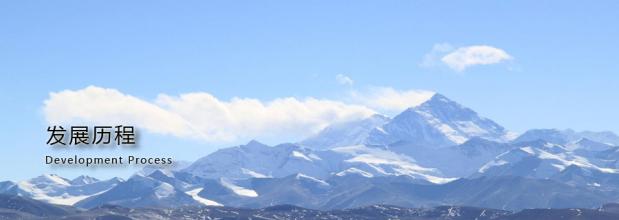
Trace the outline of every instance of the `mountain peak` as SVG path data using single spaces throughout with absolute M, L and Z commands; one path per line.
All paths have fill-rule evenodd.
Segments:
M 542 140 L 559 144 L 565 144 L 569 142 L 573 139 L 567 133 L 557 129 L 532 129 L 527 131 L 514 140 L 515 143 L 522 142 L 527 142 L 531 141 Z
M 604 151 L 612 148 L 614 146 L 605 143 L 601 143 L 584 137 L 568 145 L 571 149 L 580 149 L 594 151 Z
M 435 93 L 428 101 L 425 102 L 444 102 L 446 103 L 453 102 L 453 101 L 449 99 L 445 96 L 439 93 Z
M 458 103 L 454 101 L 439 93 L 436 93 L 426 101 L 415 107 L 430 106 L 450 105 L 452 105 L 457 106 L 461 108 L 465 108 Z
M 172 178 L 174 177 L 174 173 L 169 170 L 163 169 L 157 169 L 152 172 L 152 173 L 147 176 L 150 177 L 157 177 Z
M 34 183 L 42 183 L 51 184 L 68 186 L 71 185 L 69 180 L 66 179 L 55 174 L 44 174 L 29 180 L 29 182 Z
M 451 100 L 439 93 L 435 93 L 429 100 L 418 106 L 409 108 L 395 117 L 388 123 L 373 132 L 374 136 L 370 138 L 369 144 L 390 144 L 402 141 L 413 143 L 424 146 L 439 147 L 464 143 L 464 142 L 473 137 L 479 137 L 490 140 L 503 142 L 507 139 L 508 133 L 504 128 L 491 120 L 481 117 L 474 111 L 459 104 Z
M 267 145 L 260 142 L 254 139 L 251 140 L 246 144 L 242 146 L 249 147 L 260 146 L 260 147 L 264 146 L 268 146 Z
M 93 183 L 98 182 L 99 182 L 99 180 L 93 177 L 88 176 L 84 175 L 81 175 L 70 181 L 71 186 L 72 185 L 84 185 Z
M 479 117 L 476 112 L 456 102 L 451 100 L 444 96 L 438 93 L 436 93 L 432 98 L 420 105 L 413 109 L 418 110 L 432 114 L 439 118 L 447 120 L 469 120 L 475 117 Z
M 566 144 L 575 143 L 579 141 L 583 138 L 596 142 L 609 145 L 615 145 L 619 144 L 619 136 L 618 136 L 611 132 L 598 132 L 586 131 L 578 132 L 571 129 L 560 130 L 558 129 L 532 129 L 527 131 L 514 140 L 514 142 L 520 142 L 533 140 L 537 139 L 541 139 L 558 144 Z
M 575 142 L 577 144 L 598 144 L 596 143 L 603 144 L 589 139 L 587 138 L 582 138 Z

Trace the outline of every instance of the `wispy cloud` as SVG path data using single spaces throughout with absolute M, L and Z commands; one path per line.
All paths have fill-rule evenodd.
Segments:
M 461 73 L 470 67 L 480 65 L 487 65 L 500 63 L 514 58 L 512 56 L 502 49 L 486 45 L 475 45 L 456 48 L 451 45 L 446 43 L 434 45 L 432 50 L 425 55 L 421 63 L 421 66 L 426 67 L 431 67 L 444 65 L 453 70 Z
M 436 44 L 432 47 L 431 51 L 424 55 L 424 56 L 420 65 L 427 68 L 434 67 L 440 65 L 441 65 L 441 58 L 446 54 L 449 52 L 454 50 L 453 46 L 447 43 L 438 43 L 440 44 Z
M 389 87 L 373 87 L 365 91 L 351 91 L 352 101 L 376 110 L 382 113 L 395 114 L 400 112 L 410 107 L 413 107 L 419 105 L 428 100 L 435 94 L 435 92 L 424 90 L 399 90 Z
M 473 46 L 462 47 L 457 49 L 441 58 L 441 61 L 448 65 L 451 68 L 457 71 L 463 71 L 469 67 L 477 65 L 483 65 L 494 64 L 499 63 L 503 61 L 512 59 L 512 56 L 507 53 L 503 50 L 498 48 L 485 45 L 477 45 Z
M 350 86 L 354 84 L 354 81 L 349 77 L 345 75 L 341 74 L 337 74 L 336 76 L 336 80 L 339 84 L 343 85 L 347 85 Z

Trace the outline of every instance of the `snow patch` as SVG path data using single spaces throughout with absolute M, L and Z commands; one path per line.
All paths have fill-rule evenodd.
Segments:
M 209 206 L 223 206 L 223 205 L 215 201 L 204 198 L 198 195 L 203 189 L 204 188 L 197 188 L 186 192 L 185 193 L 189 195 L 195 200 L 200 203 Z
M 306 175 L 301 173 L 298 173 L 295 178 L 299 180 L 302 179 L 307 179 L 311 181 L 316 182 L 322 185 L 324 185 L 326 186 L 331 185 L 326 182 L 322 180 L 309 176 Z
M 366 165 L 376 170 L 378 174 L 387 175 L 406 175 L 415 178 L 420 178 L 437 184 L 449 182 L 456 178 L 448 178 L 438 177 L 438 169 L 422 167 L 416 164 L 415 160 L 405 155 L 398 154 L 393 152 L 376 148 L 372 148 L 361 145 L 353 146 L 334 148 L 333 151 L 351 156 L 353 157 L 344 161 L 353 165 L 360 164 Z
M 248 175 L 254 178 L 266 178 L 271 177 L 266 175 L 265 175 L 261 173 L 255 172 L 255 171 L 244 168 L 241 168 L 241 172 L 244 174 Z
M 508 163 L 507 161 L 503 160 L 496 159 L 496 160 L 491 161 L 482 166 L 479 170 L 480 173 L 484 173 L 485 172 L 492 167 L 497 166 L 499 166 L 504 165 Z
M 292 151 L 292 156 L 298 158 L 309 161 L 311 161 L 313 160 L 309 158 L 309 157 L 302 153 L 298 151 Z
M 363 176 L 367 178 L 370 178 L 374 176 L 372 174 L 357 168 L 352 167 L 350 168 L 349 168 L 334 175 L 339 176 L 345 176 L 349 174 L 357 174 Z
M 535 154 L 534 150 L 530 147 L 524 147 L 520 148 L 521 150 L 529 154 L 533 155 Z
M 31 181 L 35 180 L 36 178 L 29 181 L 21 181 L 17 183 L 17 187 L 29 195 L 23 195 L 20 192 L 20 196 L 26 196 L 36 200 L 44 201 L 52 204 L 63 205 L 69 205 L 67 206 L 73 205 L 78 202 L 89 197 L 103 193 L 108 190 L 89 195 L 81 195 L 75 196 L 64 193 L 58 196 L 53 196 L 47 195 L 55 190 L 51 187 L 39 188 L 33 183 Z M 53 181 L 57 183 L 62 183 L 62 181 Z M 64 183 L 62 186 L 65 187 Z
M 257 197 L 258 195 L 256 191 L 249 189 L 244 188 L 236 185 L 224 178 L 222 178 L 221 181 L 220 181 L 223 186 L 231 190 L 236 194 L 240 196 L 251 197 Z

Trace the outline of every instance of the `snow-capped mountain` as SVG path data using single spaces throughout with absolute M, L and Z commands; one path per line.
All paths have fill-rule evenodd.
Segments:
M 568 150 L 565 146 L 551 143 L 541 140 L 530 142 L 521 142 L 519 146 L 500 155 L 480 168 L 479 174 L 485 176 L 500 176 L 511 175 L 535 178 L 550 178 L 562 172 L 571 166 L 602 173 L 619 173 L 617 169 L 601 166 L 591 161 L 586 157 L 580 156 L 573 152 Z
M 199 159 L 187 166 L 182 164 L 171 168 L 146 167 L 126 181 L 115 179 L 101 181 L 93 177 L 81 176 L 71 180 L 55 175 L 44 175 L 21 182 L 0 182 L 0 194 L 18 195 L 57 204 L 72 205 L 82 208 L 99 207 L 106 204 L 134 207 L 224 206 L 259 208 L 272 205 L 289 204 L 318 209 L 351 208 L 379 203 L 406 206 L 454 204 L 461 205 L 474 205 L 504 209 L 568 207 L 578 206 L 592 207 L 606 202 L 619 201 L 619 138 L 611 132 L 578 132 L 570 130 L 542 129 L 529 130 L 517 138 L 498 124 L 439 94 L 435 94 L 427 101 L 404 111 L 392 119 L 378 114 L 361 120 L 330 125 L 317 134 L 295 144 L 287 143 L 271 146 L 253 140 L 244 145 L 221 149 Z
M 522 134 L 512 141 L 515 143 L 522 142 L 530 142 L 539 140 L 543 140 L 549 142 L 559 144 L 567 144 L 574 141 L 576 141 L 580 138 L 574 136 L 572 132 L 567 132 L 556 129 L 531 129 Z
M 328 149 L 336 147 L 350 146 L 355 145 L 363 144 L 368 137 L 370 132 L 375 128 L 382 126 L 390 120 L 387 116 L 376 114 L 367 118 L 348 122 L 338 123 L 328 126 L 318 133 L 298 143 L 302 146 L 314 149 Z
M 300 173 L 317 178 L 327 178 L 333 174 L 342 172 L 352 168 L 372 176 L 399 175 L 405 175 L 422 180 L 436 183 L 447 182 L 451 178 L 444 178 L 438 170 L 421 166 L 411 157 L 375 147 L 369 147 L 362 145 L 358 145 L 343 147 L 338 147 L 328 150 L 314 150 L 291 144 L 284 144 L 271 147 L 252 140 L 248 144 L 236 147 L 223 149 L 198 160 L 183 171 L 204 178 L 215 179 L 219 178 L 238 179 L 274 177 L 283 177 Z
M 554 129 L 532 129 L 527 131 L 514 140 L 512 142 L 523 142 L 534 141 L 539 139 L 547 141 L 553 143 L 565 145 L 576 142 L 580 141 L 581 139 L 585 139 L 603 144 L 610 145 L 619 146 L 619 136 L 612 132 L 606 131 L 601 132 L 585 131 L 579 132 L 569 129 L 564 130 Z
M 339 147 L 331 150 L 345 157 L 338 169 L 332 172 L 340 175 L 344 175 L 351 172 L 367 176 L 377 177 L 378 176 L 407 176 L 416 179 L 434 183 L 444 183 L 455 179 L 446 177 L 438 169 L 425 167 L 419 164 L 415 159 L 403 154 L 399 154 L 391 151 L 374 147 L 369 147 L 362 145 L 355 145 L 357 146 Z
M 122 179 L 114 178 L 104 181 L 100 181 L 94 178 L 86 176 L 81 176 L 71 180 L 69 180 L 54 174 L 46 174 L 27 180 L 15 183 L 9 182 L 5 182 L 6 185 L 0 189 L 0 193 L 23 196 L 24 197 L 45 201 L 53 204 L 66 205 L 72 205 L 88 197 L 99 194 L 115 186 L 122 181 Z
M 319 156 L 312 150 L 291 144 L 283 144 L 272 147 L 256 141 L 251 141 L 248 144 L 219 150 L 198 160 L 182 171 L 187 172 L 200 177 L 214 179 L 223 177 L 231 179 L 243 179 L 255 177 L 281 177 L 300 172 L 306 173 L 313 176 L 324 176 L 329 175 L 329 170 L 332 160 Z
M 447 181 L 455 177 L 464 177 L 475 173 L 479 168 L 498 155 L 510 149 L 504 142 L 508 140 L 511 133 L 491 120 L 482 117 L 470 109 L 448 99 L 443 95 L 435 94 L 432 98 L 418 106 L 409 108 L 391 120 L 381 115 L 376 115 L 363 120 L 329 126 L 319 133 L 303 141 L 299 145 L 291 144 L 283 144 L 272 147 L 253 141 L 245 145 L 220 150 L 198 160 L 183 171 L 205 178 L 217 178 L 242 179 L 256 177 L 282 177 L 298 173 L 320 178 L 327 178 L 333 174 L 344 174 L 352 172 L 370 176 L 397 175 L 406 175 L 436 183 Z M 364 141 L 371 145 L 356 144 Z
M 75 206 L 83 208 L 91 208 L 105 204 L 119 205 L 127 207 L 176 207 L 186 205 L 197 205 L 201 204 L 190 195 L 168 183 L 156 179 L 148 176 L 134 175 L 126 181 L 118 184 L 118 185 L 100 194 L 91 196 L 76 203 Z
M 605 151 L 615 147 L 609 144 L 602 143 L 588 139 L 589 138 L 581 138 L 581 139 L 575 142 L 570 143 L 566 144 L 566 148 L 567 147 L 571 150 L 575 150 L 594 151 L 594 152 L 601 151 Z
M 179 171 L 186 168 L 192 164 L 192 162 L 179 160 L 176 160 L 171 166 L 169 165 L 160 166 L 152 165 L 147 165 L 142 168 L 137 174 L 139 174 L 143 176 L 147 176 L 154 172 L 159 170 L 163 170 L 167 172 L 174 172 Z
M 400 142 L 408 142 L 418 146 L 425 146 L 435 148 L 461 144 L 473 137 L 479 137 L 490 140 L 499 141 L 504 141 L 509 140 L 510 134 L 506 129 L 489 119 L 484 118 L 480 116 L 474 111 L 448 99 L 444 96 L 437 93 L 429 100 L 418 106 L 409 108 L 395 117 L 388 123 L 371 131 L 366 143 L 373 145 L 388 145 Z
M 82 176 L 79 176 L 69 182 L 72 185 L 82 185 L 91 184 L 101 181 L 97 179 L 96 178 L 84 175 L 80 175 Z
M 596 131 L 583 131 L 579 132 L 575 132 L 583 138 L 586 138 L 597 142 L 606 144 L 610 145 L 619 146 L 619 135 L 616 134 L 610 131 L 594 132 Z
M 613 147 L 613 148 L 603 151 L 599 152 L 594 155 L 595 158 L 601 159 L 608 164 L 607 165 L 607 166 L 612 167 L 619 169 L 619 147 Z
M 226 200 L 223 196 L 216 200 L 225 206 L 254 208 L 278 204 L 289 204 L 316 209 L 322 209 L 326 210 L 361 207 L 376 204 L 389 204 L 407 207 L 416 206 L 429 206 L 443 204 L 455 204 L 508 209 L 512 210 L 517 209 L 539 207 L 549 208 L 556 207 L 594 207 L 617 198 L 617 195 L 596 189 L 569 185 L 557 181 L 513 176 L 485 177 L 470 179 L 461 179 L 443 184 L 431 184 L 419 182 L 407 176 L 385 176 L 369 178 L 358 175 L 333 176 L 327 179 L 319 179 L 301 174 L 297 174 L 279 178 L 255 178 L 243 189 L 255 192 L 254 196 Z
M 482 138 L 474 137 L 464 143 L 450 147 L 436 148 L 417 146 L 405 142 L 393 144 L 388 146 L 388 150 L 399 154 L 406 155 L 414 159 L 421 166 L 434 168 L 441 173 L 443 177 L 467 177 L 477 172 L 483 165 L 492 160 L 498 155 L 507 151 L 513 147 L 509 144 L 486 140 Z

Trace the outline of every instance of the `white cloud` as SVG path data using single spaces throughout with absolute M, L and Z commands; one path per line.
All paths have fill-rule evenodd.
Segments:
M 137 126 L 152 133 L 167 134 L 185 138 L 198 138 L 206 141 L 221 142 L 255 138 L 268 138 L 277 137 L 281 135 L 302 137 L 310 134 L 333 122 L 350 120 L 367 117 L 375 112 L 368 107 L 329 100 L 310 98 L 303 99 L 289 98 L 280 98 L 265 102 L 256 99 L 246 98 L 234 98 L 228 101 L 220 100 L 208 93 L 191 93 L 174 96 L 163 94 L 159 95 L 155 101 L 148 101 L 130 95 L 124 94 L 117 90 L 92 86 L 78 90 L 66 90 L 50 94 L 49 98 L 44 103 L 43 111 L 48 124 L 59 124 L 91 123 L 104 125 L 129 124 Z
M 336 77 L 336 79 L 339 84 L 346 85 L 350 86 L 353 85 L 354 81 L 349 77 L 345 75 L 341 74 L 337 74 Z
M 351 94 L 353 101 L 385 113 L 391 113 L 396 114 L 408 108 L 419 105 L 428 100 L 435 94 L 435 92 L 424 90 L 407 90 L 401 91 L 388 87 L 375 87 L 363 92 L 353 91 Z
M 449 53 L 441 58 L 441 61 L 454 70 L 459 71 L 463 71 L 469 67 L 477 65 L 483 65 L 494 64 L 499 63 L 503 61 L 513 59 L 508 53 L 501 49 L 490 46 L 484 45 L 475 45 L 473 46 L 461 47 L 452 52 Z
M 116 90 L 97 87 L 93 86 L 88 87 L 80 90 L 66 90 L 55 93 L 50 93 L 49 97 L 44 103 L 43 112 L 48 123 L 53 124 L 68 124 L 86 122 L 104 125 L 111 123 L 110 125 L 125 124 L 133 124 L 142 126 L 155 133 L 166 134 L 171 134 L 182 137 L 198 135 L 200 132 L 192 128 L 191 123 L 178 115 L 154 104 L 129 95 L 126 95 Z
M 453 51 L 453 46 L 447 43 L 440 43 L 434 45 L 431 51 L 424 55 L 424 56 L 420 65 L 420 66 L 430 68 L 428 67 L 433 67 L 437 66 L 441 64 L 440 58 L 450 51 Z

